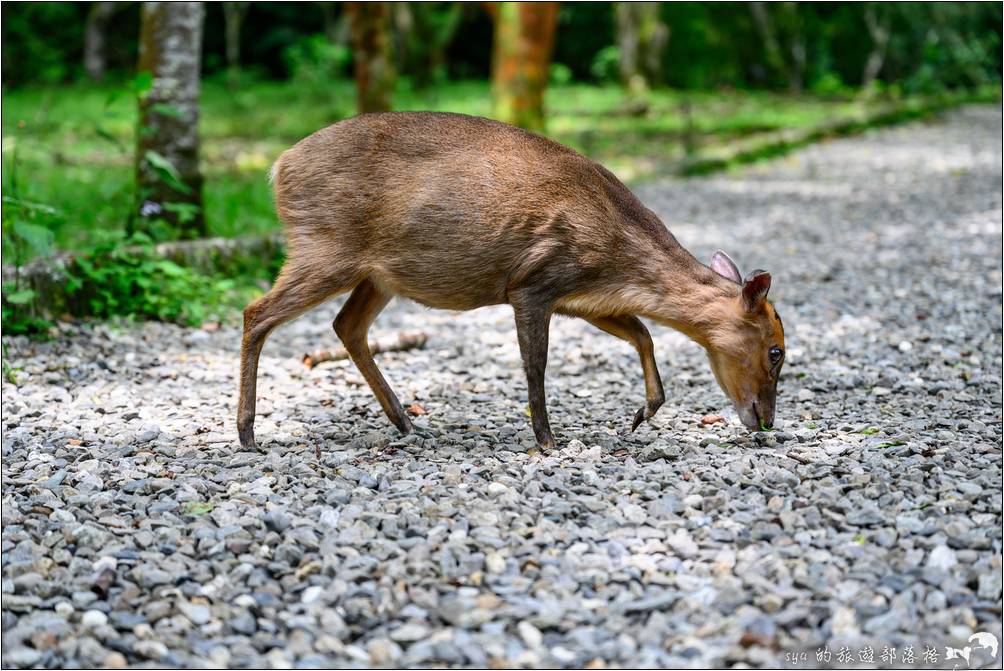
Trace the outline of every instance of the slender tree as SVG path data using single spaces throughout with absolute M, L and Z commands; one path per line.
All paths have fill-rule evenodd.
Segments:
M 545 124 L 544 95 L 548 79 L 550 59 L 555 39 L 559 2 L 501 2 L 488 4 L 488 9 L 494 20 L 492 75 L 493 114 L 497 119 L 529 129 L 542 130 Z
M 85 25 L 84 58 L 84 67 L 88 76 L 95 81 L 102 81 L 106 68 L 106 37 L 108 24 L 118 8 L 116 2 L 93 2 L 89 11 Z
M 669 37 L 669 30 L 660 15 L 661 3 L 655 2 L 616 2 L 615 8 L 621 79 L 624 86 L 632 95 L 643 95 L 652 87 L 661 84 L 663 69 L 663 58 Z
M 328 1 L 321 1 L 313 4 L 321 10 L 325 36 L 333 45 L 339 41 L 340 23 L 338 18 L 336 18 L 335 3 Z
M 138 228 L 159 234 L 153 222 L 166 220 L 175 236 L 188 238 L 204 236 L 206 231 L 202 210 L 202 178 L 199 168 L 199 141 L 198 132 L 201 48 L 204 11 L 202 2 L 146 2 L 142 5 L 138 71 L 142 82 L 145 74 L 149 74 L 149 88 L 140 91 L 138 145 L 136 168 L 139 218 Z
M 770 3 L 755 1 L 748 4 L 756 27 L 762 40 L 768 64 L 774 71 L 783 75 L 787 80 L 789 89 L 796 93 L 802 90 L 806 59 L 806 48 L 801 19 L 797 2 L 782 2 Z M 782 41 L 779 37 L 779 27 L 789 34 L 787 51 L 782 48 Z
M 359 113 L 387 111 L 392 109 L 392 97 L 396 76 L 393 59 L 390 26 L 391 13 L 388 2 L 346 2 L 345 7 L 348 16 L 352 41 Z
M 413 76 L 416 87 L 423 89 L 431 85 L 444 71 L 447 49 L 453 40 L 461 21 L 465 7 L 461 2 L 421 2 L 417 3 L 393 3 L 395 14 L 394 28 L 397 35 L 396 44 L 401 46 L 397 54 L 398 70 Z
M 249 2 L 221 2 L 224 16 L 225 40 L 225 47 L 228 70 L 228 83 L 231 88 L 236 88 L 239 79 L 240 63 L 240 38 L 242 25 L 250 4 Z
M 868 90 L 881 72 L 885 61 L 890 36 L 889 21 L 889 16 L 876 2 L 866 2 L 863 15 L 867 29 L 872 41 L 872 47 L 866 62 L 862 76 L 862 88 Z

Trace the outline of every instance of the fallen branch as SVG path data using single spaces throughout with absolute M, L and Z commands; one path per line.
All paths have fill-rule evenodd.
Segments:
M 400 332 L 395 339 L 387 339 L 369 342 L 369 348 L 372 354 L 423 348 L 427 341 L 427 333 L 419 331 Z M 308 368 L 312 368 L 321 363 L 328 361 L 334 361 L 348 359 L 349 355 L 344 346 L 332 349 L 320 349 L 304 355 L 302 361 Z

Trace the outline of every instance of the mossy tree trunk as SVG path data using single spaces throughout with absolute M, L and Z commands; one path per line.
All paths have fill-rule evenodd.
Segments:
M 393 60 L 390 24 L 391 14 L 388 2 L 346 2 L 345 6 L 351 33 L 357 93 L 357 107 L 359 113 L 388 111 L 392 109 L 392 97 L 396 74 Z
M 620 56 L 620 71 L 622 83 L 628 92 L 634 96 L 643 96 L 653 87 L 661 84 L 663 71 L 663 57 L 669 37 L 669 31 L 660 15 L 660 2 L 619 2 L 614 5 L 617 30 L 617 43 Z
M 489 4 L 488 8 L 494 20 L 492 68 L 493 115 L 499 120 L 533 130 L 541 130 L 545 127 L 544 96 L 548 79 L 550 59 L 555 39 L 559 2 L 502 2 Z
M 157 237 L 198 238 L 206 235 L 202 204 L 202 177 L 199 167 L 199 138 L 198 134 L 201 50 L 204 10 L 201 2 L 145 2 L 142 7 L 138 70 L 140 83 L 145 81 L 145 73 L 149 73 L 149 86 L 139 85 L 139 121 L 136 164 L 138 211 L 133 228 Z

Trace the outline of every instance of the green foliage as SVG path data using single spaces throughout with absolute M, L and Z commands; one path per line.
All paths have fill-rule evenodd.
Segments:
M 101 241 L 101 232 L 123 232 L 134 208 L 134 174 L 132 164 L 136 111 L 120 85 L 17 88 L 5 94 L 3 122 L 4 150 L 3 195 L 45 207 L 19 213 L 53 232 L 55 248 L 84 251 Z M 574 82 L 552 85 L 546 93 L 550 136 L 591 156 L 630 182 L 661 171 L 685 157 L 685 141 L 691 131 L 699 154 L 757 133 L 787 128 L 807 128 L 836 118 L 860 116 L 895 95 L 892 87 L 883 86 L 883 96 L 807 95 L 796 97 L 763 92 L 724 91 L 684 93 L 666 89 L 654 89 L 648 97 L 649 113 L 638 117 L 622 113 L 626 95 L 617 84 L 598 86 Z M 222 77 L 204 79 L 200 128 L 204 171 L 204 213 L 209 235 L 230 237 L 271 232 L 278 227 L 266 172 L 277 156 L 300 138 L 353 113 L 353 81 L 337 78 L 321 89 L 299 82 L 246 81 L 234 92 Z M 403 81 L 395 92 L 396 105 L 403 110 L 443 110 L 479 115 L 490 115 L 489 83 L 485 81 L 462 81 L 416 91 Z M 17 249 L 6 235 L 2 247 L 6 263 L 44 255 L 46 250 Z M 171 238 L 170 228 L 160 232 L 155 227 L 147 232 L 159 240 Z M 94 131 L 97 124 L 105 129 L 111 140 Z M 4 204 L 5 219 L 16 212 Z M 690 118 L 681 113 L 686 102 Z
M 5 260 L 19 267 L 30 258 L 49 255 L 53 247 L 54 236 L 50 226 L 62 216 L 56 209 L 46 204 L 24 200 L 17 196 L 20 192 L 18 156 L 14 152 L 5 175 L 7 179 L 3 188 L 11 194 L 2 197 L 2 235 Z M 31 307 L 36 295 L 34 290 L 21 284 L 19 276 L 15 275 L 14 283 L 3 285 L 0 315 L 4 332 L 10 334 L 25 334 L 43 332 L 51 326 L 49 322 L 32 314 Z
M 0 368 L 2 368 L 2 376 L 8 383 L 18 385 L 18 375 L 22 369 L 11 364 L 8 358 L 7 344 L 3 342 L 0 346 Z
M 403 5 L 396 8 L 400 15 L 410 16 L 410 30 L 397 37 L 396 42 L 401 51 L 395 55 L 400 74 L 413 79 L 418 88 L 426 88 L 434 84 L 443 84 L 448 78 L 448 70 L 445 51 L 455 37 L 466 8 L 462 3 L 452 2 L 422 2 Z
M 779 51 L 768 49 L 748 3 L 661 2 L 661 15 L 671 32 L 663 66 L 669 86 L 705 90 L 719 87 L 788 89 L 792 53 L 804 52 L 803 89 L 812 90 L 832 74 L 852 88 L 862 84 L 864 66 L 875 44 L 865 16 L 870 12 L 890 36 L 880 77 L 886 84 L 900 82 L 906 92 L 933 92 L 1000 82 L 1002 5 L 998 2 L 769 3 L 766 10 Z M 316 85 L 346 74 L 351 57 L 340 28 L 341 3 L 254 3 L 243 24 L 242 67 L 277 79 L 290 77 Z M 411 3 L 409 31 L 394 35 L 403 72 L 423 86 L 453 78 L 488 76 L 492 22 L 481 6 L 447 2 Z M 3 80 L 6 86 L 74 81 L 82 76 L 81 53 L 88 3 L 5 3 L 2 7 Z M 553 60 L 570 68 L 575 80 L 611 81 L 609 68 L 593 67 L 608 60 L 615 36 L 612 3 L 562 3 Z M 135 67 L 138 3 L 130 3 L 116 12 L 106 34 L 109 67 L 123 77 Z M 204 32 L 204 68 L 208 75 L 223 73 L 226 66 L 222 8 L 209 4 Z
M 235 280 L 204 275 L 162 257 L 154 251 L 151 238 L 138 234 L 127 240 L 111 240 L 98 246 L 92 253 L 76 258 L 70 269 L 70 290 L 83 296 L 87 302 L 89 314 L 100 318 L 123 315 L 178 323 L 195 326 L 234 307 L 228 300 L 236 286 Z
M 3 185 L 4 193 L 2 200 L 2 225 L 3 249 L 13 257 L 8 261 L 20 265 L 29 258 L 47 255 L 52 248 L 54 239 L 51 225 L 61 219 L 61 213 L 55 208 L 45 203 L 31 201 L 21 198 L 21 184 L 19 178 L 20 164 L 16 148 L 11 154 Z
M 22 305 L 13 305 L 8 303 L 6 294 L 5 301 L 2 307 L 2 327 L 5 335 L 17 335 L 44 336 L 54 324 L 48 320 L 35 316 Z
M 79 52 L 83 39 L 84 19 L 88 3 L 39 2 L 29 3 L 22 7 L 14 7 L 4 3 L 0 8 L 2 12 L 2 75 L 5 88 L 13 83 L 37 82 L 42 83 L 55 83 L 81 76 L 82 66 Z
M 570 84 L 573 78 L 572 70 L 566 66 L 560 63 L 551 63 L 549 69 L 549 83 L 553 86 L 564 86 Z
M 812 92 L 818 95 L 825 96 L 846 96 L 852 93 L 850 89 L 843 82 L 838 74 L 834 72 L 828 72 L 813 81 L 811 85 Z
M 144 159 L 157 175 L 159 179 L 175 190 L 185 194 L 189 194 L 193 191 L 190 187 L 182 182 L 179 174 L 174 166 L 167 158 L 152 150 L 147 150 L 144 155 Z
M 553 59 L 571 69 L 576 80 L 589 82 L 593 77 L 591 70 L 596 54 L 614 42 L 614 13 L 612 3 L 602 2 L 589 2 L 583 3 L 572 2 L 560 4 L 559 21 Z M 597 78 L 596 81 L 614 81 L 614 79 Z M 463 34 L 467 34 L 467 30 L 463 28 Z
M 599 82 L 606 83 L 612 83 L 618 81 L 619 77 L 619 66 L 620 52 L 617 46 L 611 45 L 597 51 L 590 66 L 589 71 L 593 79 Z
M 332 43 L 324 34 L 314 34 L 301 37 L 283 50 L 283 59 L 293 79 L 316 86 L 322 86 L 331 80 L 347 76 L 352 58 L 349 46 Z

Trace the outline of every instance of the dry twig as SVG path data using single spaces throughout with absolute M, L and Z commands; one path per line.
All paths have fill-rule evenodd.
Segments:
M 427 341 L 427 333 L 419 331 L 400 332 L 395 339 L 386 339 L 369 342 L 369 348 L 372 354 L 377 354 L 382 352 L 403 351 L 423 348 Z M 309 369 L 323 362 L 349 359 L 349 354 L 343 346 L 332 349 L 320 349 L 304 355 L 302 361 Z

